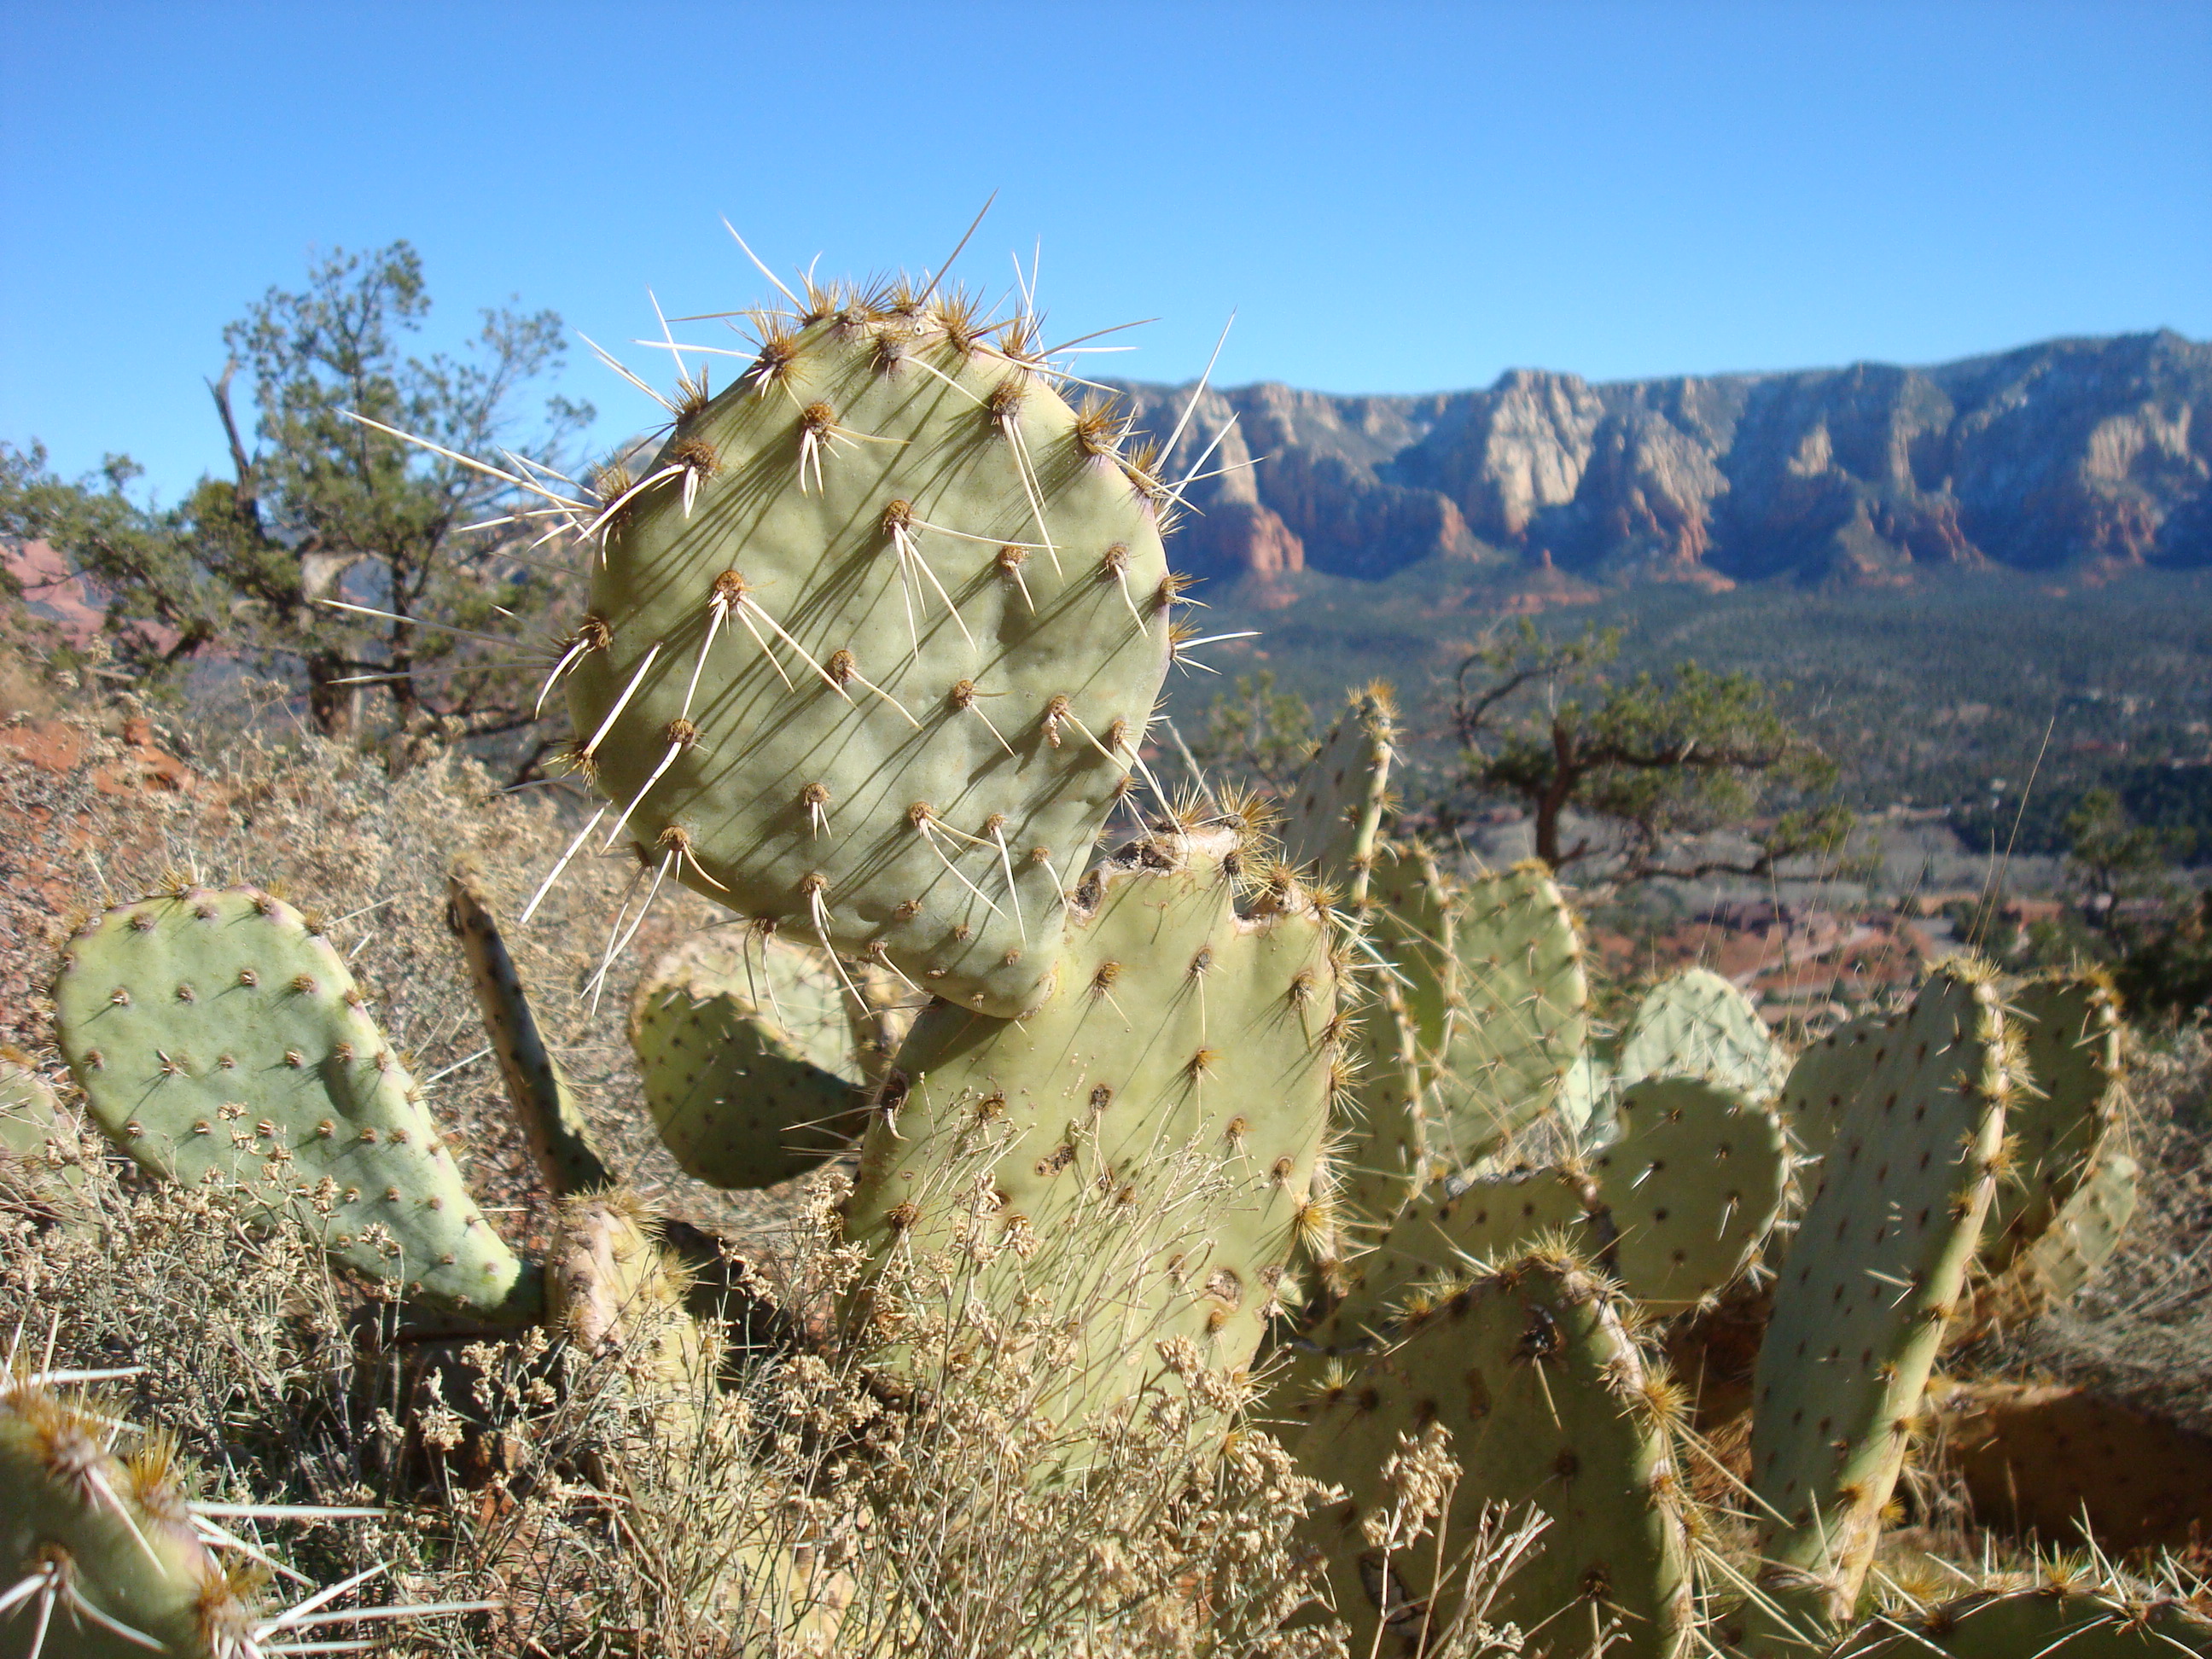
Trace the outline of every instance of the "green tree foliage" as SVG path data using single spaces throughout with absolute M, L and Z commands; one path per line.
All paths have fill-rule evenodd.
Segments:
M 1258 674 L 1237 676 L 1231 690 L 1218 694 L 1207 707 L 1203 727 L 1192 745 L 1194 757 L 1206 769 L 1238 781 L 1261 785 L 1280 796 L 1287 793 L 1295 777 L 1313 752 L 1319 736 L 1312 708 L 1304 697 L 1279 687 L 1273 671 L 1262 669 Z
M 210 389 L 228 452 L 228 477 L 207 476 L 176 506 L 143 504 L 129 493 L 139 471 L 127 456 L 111 455 L 98 473 L 70 481 L 51 471 L 44 448 L 0 447 L 0 537 L 48 541 L 107 599 L 107 634 L 117 659 L 156 691 L 210 645 L 300 673 L 319 729 L 343 733 L 370 716 L 369 687 L 393 726 L 469 738 L 509 732 L 532 724 L 532 686 L 487 666 L 523 653 L 469 637 L 469 631 L 506 637 L 547 609 L 562 580 L 557 567 L 526 553 L 532 536 L 470 529 L 527 504 L 511 483 L 362 424 L 357 415 L 460 453 L 516 454 L 515 471 L 550 465 L 593 411 L 556 396 L 544 402 L 539 430 L 526 440 L 514 431 L 524 391 L 558 367 L 564 351 L 557 315 L 488 309 L 466 354 L 412 356 L 405 348 L 430 309 L 417 252 L 404 240 L 364 254 L 336 251 L 312 266 L 301 290 L 272 289 L 223 332 L 228 361 Z M 242 371 L 255 413 L 252 443 L 242 434 L 231 389 Z M 331 609 L 333 599 L 393 613 L 386 620 Z
M 1836 782 L 1836 767 L 1777 708 L 1772 689 L 1747 673 L 1717 674 L 1686 661 L 1665 679 L 1647 672 L 1614 682 L 1603 671 L 1620 653 L 1619 631 L 1587 629 L 1571 641 L 1548 640 L 1525 619 L 1512 635 L 1468 654 L 1458 668 L 1450 718 L 1462 752 L 1457 797 L 1512 797 L 1534 819 L 1536 854 L 1556 871 L 1601 857 L 1621 879 L 1767 874 L 1783 860 L 1838 850 L 1852 823 L 1844 808 L 1814 802 Z M 1668 861 L 1669 838 L 1751 824 L 1755 853 L 1749 860 Z M 1614 833 L 1563 842 L 1568 811 L 1604 822 Z M 1459 807 L 1449 799 L 1437 809 L 1448 829 Z M 1764 817 L 1778 798 L 1786 809 Z

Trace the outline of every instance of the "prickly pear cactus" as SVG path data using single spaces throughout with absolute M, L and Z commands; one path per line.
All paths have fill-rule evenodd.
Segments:
M 630 1193 L 618 1192 L 569 1196 L 559 1205 L 545 1270 L 548 1322 L 586 1353 L 619 1353 L 630 1384 L 643 1395 L 659 1431 L 672 1437 L 696 1431 L 701 1409 L 712 1388 L 707 1346 L 701 1329 L 684 1308 L 690 1275 L 659 1241 L 650 1211 Z
M 1653 1078 L 1634 1085 L 1620 1099 L 1620 1138 L 1590 1159 L 1599 1200 L 1609 1217 L 1613 1237 L 1606 1256 L 1608 1267 L 1644 1307 L 1659 1313 L 1682 1312 L 1725 1288 L 1748 1267 L 1772 1228 L 1790 1189 L 1790 1162 L 1780 1121 L 1741 1091 L 1695 1078 Z
M 1546 866 L 1533 860 L 1472 881 L 1459 895 L 1453 937 L 1456 963 L 1449 1034 L 1437 1087 L 1440 1106 L 1434 1125 L 1442 1153 L 1463 1166 L 1496 1146 L 1550 1108 L 1568 1071 L 1588 1041 L 1589 997 L 1578 924 Z
M 111 1454 L 111 1421 L 64 1402 L 40 1389 L 19 1383 L 0 1389 L 0 1654 L 30 1655 L 40 1642 L 54 1659 L 224 1659 L 248 1652 L 253 1621 L 233 1578 L 192 1529 L 168 1443 L 152 1439 L 127 1460 Z
M 2013 1149 L 2014 1167 L 1997 1189 L 1983 1249 L 1984 1272 L 1999 1274 L 2049 1230 L 2087 1178 L 2100 1146 L 2119 1115 L 2119 1023 L 2116 999 L 2108 987 L 2089 976 L 2053 975 L 2032 979 L 2012 991 L 2008 1007 L 2019 1030 L 2025 1084 L 2008 1110 L 2007 1132 Z
M 1396 985 L 1384 980 L 1367 986 L 1349 1052 L 1350 1098 L 1344 1117 L 1344 1151 L 1334 1175 L 1347 1227 L 1388 1228 L 1431 1177 L 1425 1115 L 1423 1107 L 1423 1066 L 1413 1020 Z
M 1597 1275 L 1565 1255 L 1523 1257 L 1482 1277 L 1411 1324 L 1402 1342 L 1310 1401 L 1293 1449 L 1305 1474 L 1344 1486 L 1347 1498 L 1308 1519 L 1304 1531 L 1329 1557 L 1336 1611 L 1350 1626 L 1352 1654 L 1419 1655 L 1458 1613 L 1455 1597 L 1439 1591 L 1435 1538 L 1392 1550 L 1385 1528 L 1392 1499 L 1385 1465 L 1404 1443 L 1441 1424 L 1461 1474 L 1440 1524 L 1447 1571 L 1453 1547 L 1472 1537 L 1484 1504 L 1533 1505 L 1552 1519 L 1540 1551 L 1508 1577 L 1486 1620 L 1547 1632 L 1550 1651 L 1669 1659 L 1685 1651 L 1692 1617 L 1688 1555 L 1671 1444 L 1672 1391 L 1648 1369 Z
M 1395 967 L 1401 979 L 1398 986 L 1423 1060 L 1425 1081 L 1432 1076 L 1447 1042 L 1455 963 L 1455 891 L 1425 844 L 1384 840 L 1376 844 L 1365 912 L 1370 939 Z
M 1649 1078 L 1676 1076 L 1707 1079 L 1738 1091 L 1754 1101 L 1770 1101 L 1782 1088 L 1790 1066 L 1751 1002 L 1735 984 L 1706 969 L 1692 968 L 1662 981 L 1644 997 L 1620 1036 L 1614 1068 L 1623 1088 Z
M 2161 1659 L 2212 1655 L 2212 1622 L 2200 1607 L 2167 1594 L 2054 1565 L 2035 1577 L 2020 1577 L 1929 1607 L 1896 1609 L 1869 1621 L 1836 1647 L 1832 1659 Z
M 1366 904 L 1393 755 L 1396 710 L 1389 686 L 1379 681 L 1351 694 L 1351 707 L 1331 729 L 1297 781 L 1282 830 L 1283 855 L 1287 863 L 1337 890 L 1339 898 L 1356 912 Z
M 854 1056 L 854 1029 L 841 981 L 817 954 L 761 935 L 732 947 L 724 936 L 710 935 L 670 952 L 641 979 L 630 1010 L 630 1039 L 644 1079 L 647 1104 L 661 1139 L 686 1173 L 725 1188 L 764 1188 L 812 1169 L 848 1147 L 866 1121 L 865 1095 Z
M 501 932 L 481 872 L 471 863 L 463 863 L 449 873 L 447 918 L 449 930 L 461 944 L 478 1007 L 500 1066 L 503 1084 L 535 1161 L 550 1191 L 556 1194 L 592 1191 L 611 1184 L 613 1176 L 596 1146 L 580 1101 L 543 1040 L 532 1006 Z
M 532 1318 L 539 1308 L 539 1284 L 487 1224 L 408 1073 L 366 1010 L 366 998 L 316 924 L 289 904 L 250 887 L 213 890 L 184 886 L 110 908 L 91 918 L 67 943 L 54 992 L 59 1044 L 101 1130 L 146 1169 L 187 1184 L 211 1178 L 235 1188 L 247 1208 L 293 1214 L 348 1267 L 402 1282 L 416 1299 L 483 1317 Z
M 1794 1652 L 1811 1632 L 1846 1623 L 1873 1553 L 1946 1322 L 1955 1310 L 1992 1197 L 2017 1060 L 1992 969 L 1957 957 L 1936 966 L 1910 1008 L 1877 1039 L 1874 1068 L 1851 1101 L 1820 1171 L 1820 1182 L 1778 1273 L 1772 1318 L 1760 1347 L 1755 1384 L 1751 1484 L 1758 1501 L 1768 1607 L 1747 1607 L 1744 1616 L 1759 1652 Z
M 1554 1237 L 1593 1257 L 1610 1242 L 1607 1229 L 1592 1220 L 1600 1206 L 1594 1183 L 1579 1170 L 1548 1169 L 1443 1184 L 1414 1201 L 1373 1249 L 1350 1257 L 1333 1277 L 1336 1286 L 1316 1318 L 1300 1332 L 1278 1393 L 1291 1399 L 1319 1382 L 1332 1361 L 1374 1352 L 1400 1329 L 1410 1309 L 1418 1313 L 1454 1292 L 1472 1275 L 1525 1254 L 1540 1238 Z
M 589 613 L 574 635 L 565 672 L 578 740 L 571 757 L 617 808 L 616 829 L 653 866 L 747 915 L 774 921 L 857 958 L 880 955 L 933 994 L 1000 1018 L 1028 1011 L 1046 994 L 1064 884 L 1079 874 L 1108 815 L 1126 795 L 1170 653 L 1176 592 L 1160 544 L 1160 483 L 1119 453 L 1120 424 L 1063 402 L 1021 327 L 988 328 L 959 297 L 887 291 L 867 299 L 811 294 L 798 314 L 763 318 L 760 356 L 733 385 L 701 407 L 685 406 L 661 450 L 628 489 L 611 481 Z
M 58 1104 L 52 1091 L 32 1066 L 28 1056 L 9 1048 L 0 1048 L 0 1151 L 25 1170 L 33 1187 L 81 1187 L 84 1173 L 75 1159 L 78 1133 Z
M 1031 1017 L 1005 1023 L 942 1005 L 920 1018 L 880 1095 L 847 1209 L 848 1236 L 881 1257 L 894 1250 L 953 1260 L 986 1308 L 1006 1309 L 1030 1291 L 1082 1319 L 1060 1415 L 1102 1411 L 1139 1384 L 1160 1339 L 1188 1337 L 1216 1369 L 1245 1365 L 1257 1347 L 1294 1242 L 1328 1237 L 1330 1222 L 1310 1189 L 1340 1066 L 1336 973 L 1328 921 L 1295 884 L 1263 892 L 1246 915 L 1235 909 L 1236 831 L 1204 826 L 1138 843 L 1095 871 L 1072 902 L 1055 994 Z
M 2063 1301 L 2078 1291 L 2118 1249 L 2137 1205 L 2139 1165 L 2127 1154 L 2109 1151 L 2100 1154 L 2090 1173 L 2051 1225 L 2026 1252 L 2007 1280 L 2024 1291 L 2032 1306 L 2046 1300 Z
M 1850 1105 L 1872 1070 L 1891 1021 L 1871 1015 L 1847 1024 L 1803 1049 L 1792 1064 L 1781 1090 L 1780 1109 L 1802 1156 L 1812 1159 L 1825 1156 Z

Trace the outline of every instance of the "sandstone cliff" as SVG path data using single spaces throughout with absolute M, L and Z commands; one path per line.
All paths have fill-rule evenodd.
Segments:
M 2101 578 L 2146 565 L 2212 566 L 2212 344 L 2161 333 L 2051 342 L 1928 368 L 1860 364 L 1844 369 L 1705 376 L 1592 385 L 1572 374 L 1515 369 L 1485 391 L 1406 397 L 1330 396 L 1270 384 L 1206 392 L 1170 462 L 1170 477 L 1188 472 L 1218 439 L 1204 470 L 1229 469 L 1191 488 L 1194 512 L 1173 546 L 1179 564 L 1218 578 L 1312 569 L 1373 580 L 1432 556 L 1532 571 L 1554 568 L 1594 581 L 1677 580 L 1713 586 L 1779 574 L 1809 581 L 1905 582 L 1922 566 L 1990 564 Z M 1126 388 L 1141 426 L 1163 434 L 1173 428 L 1188 390 L 1135 384 Z

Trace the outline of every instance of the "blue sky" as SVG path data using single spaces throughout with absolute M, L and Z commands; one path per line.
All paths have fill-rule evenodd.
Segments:
M 127 449 L 170 497 L 222 456 L 201 379 L 222 368 L 221 326 L 270 284 L 297 285 L 311 249 L 415 241 L 439 307 L 428 340 L 441 345 L 511 294 L 608 343 L 647 331 L 648 283 L 672 313 L 730 308 L 765 292 L 718 222 L 726 214 L 772 263 L 850 274 L 934 264 L 992 191 L 999 200 L 961 269 L 996 288 L 1041 238 L 1042 295 L 1061 334 L 1158 314 L 1111 371 L 1158 380 L 1195 376 L 1232 309 L 1218 379 L 1391 392 L 1476 386 L 1518 364 L 1593 377 L 1951 357 L 2061 334 L 2212 325 L 2212 3 L 1941 3 L 1202 4 L 614 5 L 64 3 L 17 0 L 0 14 L 0 440 L 44 439 L 65 471 Z M 600 406 L 604 436 L 650 423 L 647 404 L 579 353 L 562 385 Z

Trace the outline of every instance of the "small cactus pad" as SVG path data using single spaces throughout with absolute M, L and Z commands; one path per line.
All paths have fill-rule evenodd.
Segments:
M 900 1248 L 927 1257 L 954 1246 L 986 1307 L 1010 1308 L 1022 1293 L 1039 1290 L 1085 1318 L 1063 1406 L 1069 1412 L 1109 1404 L 1139 1385 L 1158 1340 L 1187 1336 L 1217 1370 L 1248 1364 L 1274 1310 L 1279 1279 L 1294 1244 L 1329 1236 L 1330 1218 L 1310 1191 L 1344 1038 L 1328 921 L 1295 884 L 1263 890 L 1245 915 L 1234 908 L 1237 832 L 1203 826 L 1136 843 L 1094 871 L 1072 900 L 1057 989 L 1041 1010 L 1018 1022 L 1002 1022 L 940 1004 L 918 1020 L 880 1097 L 847 1211 L 848 1237 L 883 1255 Z
M 1459 895 L 1453 935 L 1456 968 L 1443 1073 L 1438 1079 L 1440 1139 L 1455 1163 L 1464 1166 L 1498 1145 L 1550 1107 L 1565 1074 L 1588 1039 L 1589 996 L 1578 923 L 1546 866 L 1533 860 L 1472 881 Z
M 402 1282 L 420 1300 L 480 1316 L 533 1318 L 540 1287 L 485 1221 L 404 1068 L 391 1050 L 343 960 L 311 921 L 288 903 L 252 888 L 177 890 L 110 908 L 89 920 L 68 942 L 54 992 L 59 1044 L 100 1128 L 149 1170 L 190 1184 L 213 1178 L 240 1188 L 249 1204 L 295 1216 L 349 1267 Z
M 1966 1485 L 1977 1522 L 2065 1543 L 2076 1540 L 2085 1522 L 2099 1547 L 2118 1552 L 2158 1547 L 2182 1547 L 2212 1532 L 2212 1438 L 2075 1386 L 2004 1382 L 1937 1384 L 1929 1390 L 1948 1460 Z
M 1578 1170 L 1544 1170 L 1444 1183 L 1414 1201 L 1374 1248 L 1346 1261 L 1334 1277 L 1339 1290 L 1320 1316 L 1298 1335 L 1285 1394 L 1321 1376 L 1329 1358 L 1374 1351 L 1397 1330 L 1409 1308 L 1424 1309 L 1464 1284 L 1470 1275 L 1522 1255 L 1541 1237 L 1563 1236 L 1594 1255 L 1607 1241 L 1607 1234 L 1590 1221 L 1598 1202 L 1594 1185 Z
M 1549 1632 L 1548 1652 L 1601 1651 L 1618 1659 L 1671 1659 L 1683 1651 L 1692 1611 L 1688 1553 L 1671 1449 L 1671 1391 L 1650 1373 L 1597 1276 L 1560 1256 L 1520 1259 L 1472 1284 L 1409 1328 L 1406 1340 L 1307 1405 L 1308 1426 L 1292 1442 L 1303 1474 L 1343 1486 L 1348 1496 L 1304 1521 L 1304 1532 L 1329 1556 L 1336 1613 L 1351 1626 L 1352 1654 L 1419 1655 L 1459 1612 L 1449 1591 L 1436 1602 L 1437 1544 L 1434 1534 L 1385 1553 L 1382 1528 L 1393 1501 L 1385 1462 L 1439 1424 L 1461 1474 L 1440 1521 L 1447 1574 L 1487 1504 L 1535 1507 L 1552 1520 L 1539 1549 L 1508 1577 L 1486 1620 Z
M 1614 1230 L 1607 1264 L 1640 1304 L 1656 1312 L 1674 1313 L 1692 1307 L 1733 1282 L 1754 1257 L 1778 1218 L 1790 1186 L 1790 1163 L 1780 1121 L 1737 1089 L 1694 1078 L 1659 1078 L 1631 1085 L 1620 1102 L 1620 1137 L 1590 1159 L 1601 1200 Z
M 2087 1176 L 2096 1150 L 2119 1115 L 2119 1023 L 2115 998 L 2108 987 L 2088 976 L 2049 976 L 2029 980 L 2007 999 L 2018 1030 L 2026 1084 L 2008 1109 L 2007 1127 L 2014 1164 L 1997 1191 L 1985 1233 L 1983 1266 L 1989 1273 L 2000 1273 L 2049 1229 Z
M 1644 997 L 1620 1036 L 1615 1067 L 1623 1087 L 1649 1078 L 1676 1076 L 1702 1078 L 1727 1085 L 1758 1102 L 1771 1100 L 1782 1088 L 1790 1066 L 1751 1002 L 1735 984 L 1706 969 L 1692 968 L 1662 981 Z
M 1350 708 L 1331 729 L 1297 778 L 1290 796 L 1282 835 L 1285 860 L 1336 890 L 1340 900 L 1357 911 L 1366 902 L 1394 753 L 1395 710 L 1389 687 L 1379 682 L 1351 694 Z
M 560 1194 L 594 1190 L 609 1185 L 613 1176 L 596 1146 L 581 1105 L 562 1068 L 546 1048 L 530 1002 L 500 929 L 479 869 L 461 864 L 448 875 L 447 927 L 462 945 L 478 1008 L 500 1064 L 503 1084 L 534 1159 L 551 1193 Z
M 1802 1157 L 1815 1159 L 1825 1156 L 1850 1105 L 1874 1067 L 1875 1054 L 1892 1022 L 1871 1015 L 1846 1024 L 1803 1049 L 1790 1066 L 1781 1091 L 1780 1109 Z
M 1170 656 L 1176 585 L 1167 571 L 1157 518 L 1162 487 L 1118 452 L 1119 424 L 1070 410 L 1018 335 L 982 328 L 963 301 L 886 293 L 867 300 L 826 297 L 801 317 L 763 319 L 758 361 L 719 397 L 685 410 L 635 486 L 611 498 L 588 615 L 574 635 L 568 683 L 578 762 L 612 803 L 645 860 L 747 915 L 783 922 L 855 957 L 879 952 L 933 994 L 1002 1018 L 1023 1013 L 1043 997 L 1064 881 L 1082 868 L 1108 815 L 1124 797 Z
M 1386 1228 L 1429 1179 L 1420 1057 L 1414 1025 L 1396 986 L 1383 980 L 1369 985 L 1349 1051 L 1352 1078 L 1342 1152 L 1337 1164 L 1338 1188 L 1348 1222 Z
M 651 1395 L 655 1420 L 665 1434 L 693 1429 L 711 1385 L 705 1340 L 700 1328 L 684 1308 L 690 1275 L 675 1256 L 662 1246 L 649 1212 L 627 1192 L 570 1196 L 561 1202 L 545 1264 L 547 1322 L 586 1353 L 619 1355 L 624 1375 Z
M 630 1010 L 629 1036 L 643 1077 L 647 1106 L 662 1140 L 687 1174 L 725 1188 L 765 1188 L 811 1170 L 848 1147 L 866 1121 L 865 1097 L 853 1059 L 854 1033 L 841 981 L 819 953 L 757 934 L 741 944 L 728 934 L 708 934 L 661 959 L 640 984 Z
M 1846 1621 L 1874 1550 L 1942 1331 L 1960 1297 L 1992 1195 L 2015 1061 L 1993 973 L 1982 963 L 1954 958 L 1935 966 L 1910 1009 L 1875 1040 L 1874 1067 L 1851 1102 L 1820 1172 L 1820 1182 L 1778 1274 L 1774 1309 L 1756 1368 L 1751 1483 L 1765 1520 L 1761 1547 L 1771 1564 L 1768 1589 L 1783 1618 L 1801 1628 Z
M 194 1532 L 167 1442 L 150 1440 L 125 1459 L 107 1451 L 114 1432 L 109 1419 L 79 1410 L 33 1385 L 15 1382 L 0 1390 L 0 1595 L 11 1603 L 0 1615 L 0 1655 L 28 1656 L 42 1626 L 46 1656 L 61 1659 L 223 1659 L 245 1652 L 252 1622 L 224 1568 Z
M 2212 1655 L 2212 1620 L 2197 1603 L 2123 1583 L 2100 1583 L 2080 1573 L 2053 1567 L 2044 1573 L 1923 1608 L 1893 1610 L 1856 1631 L 1832 1650 L 1832 1659 L 2172 1659 Z
M 21 1165 L 38 1186 L 56 1176 L 64 1186 L 81 1187 L 84 1172 L 76 1161 L 78 1133 L 70 1116 L 62 1110 L 50 1085 L 30 1066 L 28 1057 L 11 1049 L 0 1048 L 0 1152 Z
M 1447 1041 L 1454 965 L 1455 893 L 1428 847 L 1418 842 L 1379 841 L 1370 876 L 1366 914 L 1370 937 L 1402 975 L 1401 993 L 1427 1072 L 1431 1074 Z
M 2125 1153 L 2107 1151 L 2100 1154 L 2091 1172 L 2045 1231 L 2031 1246 L 2008 1279 L 2029 1286 L 2033 1299 L 2063 1301 L 2074 1295 L 2117 1249 L 2138 1204 L 2139 1165 Z

